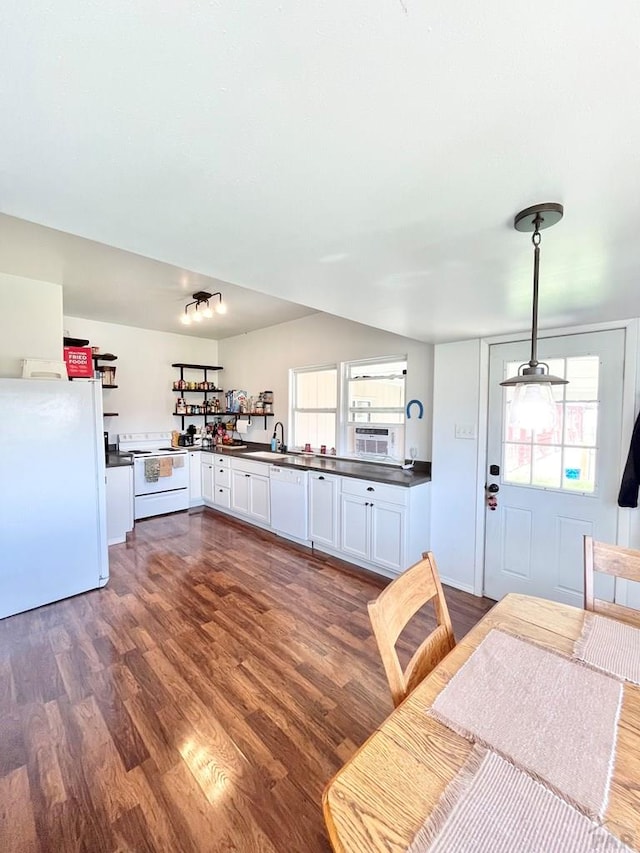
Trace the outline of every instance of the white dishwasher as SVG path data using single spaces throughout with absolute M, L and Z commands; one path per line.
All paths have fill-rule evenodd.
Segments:
M 308 536 L 308 472 L 271 465 L 270 473 L 271 527 L 275 531 L 306 542 Z

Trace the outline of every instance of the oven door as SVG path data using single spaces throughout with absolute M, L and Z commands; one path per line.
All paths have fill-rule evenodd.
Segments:
M 189 481 L 189 471 L 187 453 L 158 456 L 147 456 L 134 458 L 134 490 L 135 496 L 145 495 L 181 489 L 188 489 Z M 160 469 L 156 480 L 154 469 L 157 465 Z

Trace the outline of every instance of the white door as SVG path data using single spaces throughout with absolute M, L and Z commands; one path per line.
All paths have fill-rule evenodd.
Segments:
M 309 483 L 309 494 L 310 498 L 309 513 L 309 537 L 316 545 L 321 544 L 334 548 L 338 548 L 338 492 L 339 482 L 338 478 L 327 475 L 310 472 Z
M 569 379 L 568 385 L 554 386 L 557 413 L 555 423 L 542 432 L 523 431 L 509 424 L 509 409 L 514 390 L 501 387 L 499 383 L 529 358 L 529 343 L 523 342 L 491 346 L 490 359 L 487 483 L 499 485 L 496 510 L 486 509 L 484 594 L 498 600 L 511 591 L 534 595 L 582 607 L 583 585 L 582 535 L 587 534 L 608 542 L 616 543 L 625 330 L 605 331 L 539 340 L 539 359 L 548 362 L 550 373 Z M 598 594 L 610 598 L 608 579 L 602 579 Z M 491 466 L 499 466 L 499 474 L 491 474 Z
M 242 471 L 237 471 L 233 470 L 232 475 L 231 503 L 233 511 L 249 514 L 250 510 L 250 481 L 251 475 Z
M 361 559 L 368 560 L 370 555 L 370 535 L 369 502 L 359 497 L 342 494 L 341 499 L 341 550 Z
M 371 503 L 371 561 L 399 573 L 404 569 L 404 547 L 406 516 L 406 508 L 402 506 L 376 500 Z
M 214 473 L 213 464 L 206 462 L 202 462 L 201 469 L 201 492 L 203 499 L 212 503 L 213 501 Z
M 270 483 L 269 478 L 256 475 L 251 475 L 249 482 L 250 484 L 250 503 L 249 508 L 250 514 L 257 520 L 268 525 L 270 521 Z

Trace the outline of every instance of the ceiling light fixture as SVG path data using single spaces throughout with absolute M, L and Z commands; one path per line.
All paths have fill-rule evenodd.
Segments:
M 214 312 L 209 303 L 209 300 L 218 297 L 218 303 L 215 307 L 216 312 L 222 314 L 226 313 L 226 306 L 223 301 L 221 292 L 210 293 L 206 291 L 198 291 L 192 294 L 193 300 L 185 305 L 184 312 L 181 316 L 181 322 L 185 325 L 189 325 L 193 322 L 202 322 L 203 318 L 213 318 Z M 193 310 L 189 311 L 192 306 L 195 306 Z
M 515 391 L 510 410 L 509 420 L 511 425 L 536 431 L 541 431 L 550 427 L 555 421 L 556 409 L 552 391 L 552 385 L 568 384 L 568 380 L 550 374 L 548 364 L 537 360 L 538 314 L 538 300 L 541 230 L 555 225 L 563 217 L 563 204 L 549 202 L 532 206 L 521 211 L 515 216 L 514 225 L 515 229 L 522 232 L 532 232 L 532 241 L 534 248 L 532 326 L 530 361 L 519 366 L 518 374 L 503 381 L 501 385 L 507 387 L 514 387 Z

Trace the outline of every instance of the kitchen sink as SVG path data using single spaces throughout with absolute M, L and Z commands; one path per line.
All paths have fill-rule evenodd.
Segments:
M 258 459 L 271 460 L 281 460 L 287 458 L 288 455 L 269 451 L 255 451 L 243 454 L 244 457 L 250 457 Z

